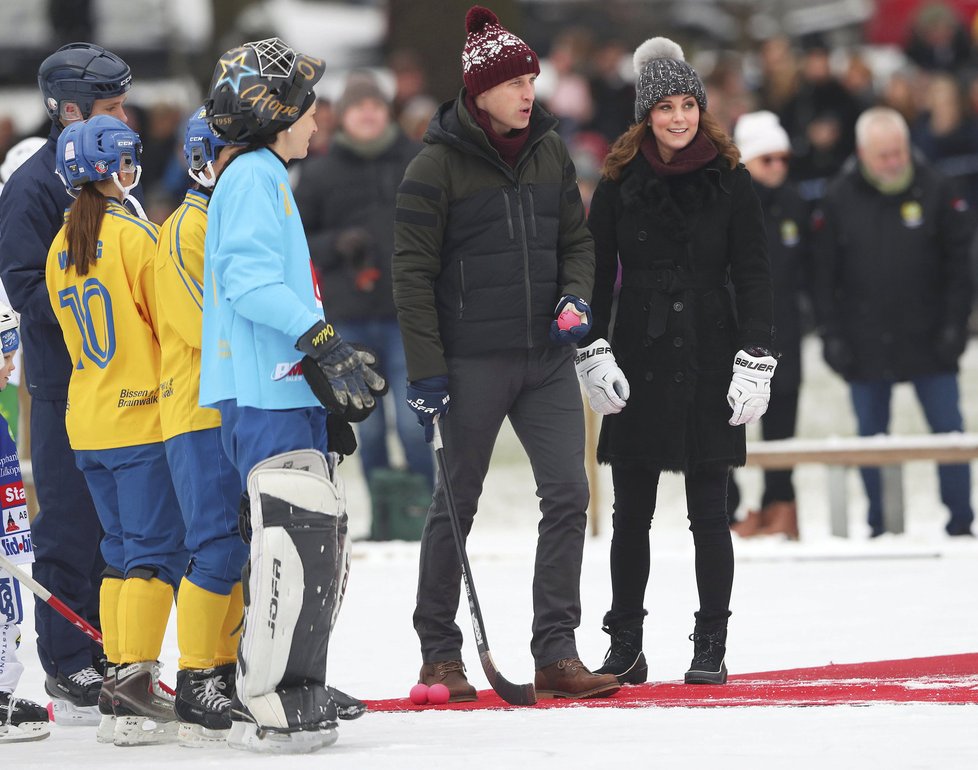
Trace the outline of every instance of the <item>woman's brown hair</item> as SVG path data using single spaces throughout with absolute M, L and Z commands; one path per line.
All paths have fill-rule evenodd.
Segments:
M 649 130 L 647 119 L 633 125 L 617 139 L 606 157 L 601 173 L 605 178 L 615 181 L 619 179 L 624 168 L 638 153 L 641 144 Z M 736 167 L 740 159 L 740 151 L 713 116 L 705 110 L 700 110 L 699 129 L 711 142 L 722 157 L 726 159 L 731 169 Z
M 105 196 L 97 190 L 94 183 L 87 183 L 82 186 L 77 198 L 71 205 L 66 229 L 67 249 L 67 261 L 64 270 L 73 265 L 77 275 L 86 275 L 96 258 L 100 231 L 107 204 Z

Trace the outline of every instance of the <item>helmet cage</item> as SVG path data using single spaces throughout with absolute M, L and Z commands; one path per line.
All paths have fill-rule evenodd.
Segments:
M 125 195 L 137 184 L 141 173 L 140 161 L 142 146 L 138 135 L 123 122 L 111 116 L 99 115 L 82 122 L 71 123 L 59 136 L 57 150 L 57 172 L 70 193 L 77 193 L 84 184 L 112 178 Z M 119 180 L 119 173 L 130 172 L 135 174 L 133 185 L 123 186 Z

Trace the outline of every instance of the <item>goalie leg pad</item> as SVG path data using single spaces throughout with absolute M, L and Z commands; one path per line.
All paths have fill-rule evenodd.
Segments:
M 254 722 L 257 740 L 265 734 L 316 731 L 335 724 L 335 712 L 325 687 L 326 656 L 338 590 L 338 542 L 340 521 L 345 517 L 342 491 L 333 485 L 327 460 L 320 452 L 305 450 L 277 455 L 256 465 L 248 475 L 252 535 L 250 567 L 247 576 L 245 623 L 240 642 L 237 694 L 242 709 L 232 709 L 239 721 Z

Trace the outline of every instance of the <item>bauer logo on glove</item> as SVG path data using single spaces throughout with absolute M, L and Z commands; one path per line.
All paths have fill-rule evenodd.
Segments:
M 777 365 L 777 360 L 771 352 L 764 349 L 751 347 L 749 351 L 741 350 L 735 354 L 732 377 L 727 396 L 728 403 L 732 411 L 732 415 L 728 422 L 732 426 L 757 423 L 767 410 L 770 398 L 770 383 Z

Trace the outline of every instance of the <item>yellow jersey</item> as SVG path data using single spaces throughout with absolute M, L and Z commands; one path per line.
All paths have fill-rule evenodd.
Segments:
M 66 427 L 72 449 L 95 450 L 162 442 L 159 408 L 160 349 L 155 332 L 157 314 L 153 267 L 159 228 L 154 224 L 136 217 L 116 201 L 109 200 L 101 225 L 96 260 L 90 265 L 88 274 L 80 277 L 67 262 L 66 226 L 61 227 L 49 250 L 46 267 L 46 283 L 52 307 L 61 329 L 73 367 L 69 384 Z
M 157 303 L 160 310 L 158 333 L 162 354 L 160 391 L 161 420 L 164 440 L 189 432 L 220 426 L 220 414 L 217 410 L 198 406 L 200 378 L 204 243 L 206 233 L 208 195 L 191 189 L 178 209 L 161 225 L 155 261 L 155 279 Z

